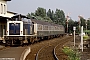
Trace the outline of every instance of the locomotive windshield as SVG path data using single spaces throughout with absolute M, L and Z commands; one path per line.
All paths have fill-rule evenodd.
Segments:
M 10 23 L 9 26 L 9 34 L 12 35 L 20 35 L 20 23 Z

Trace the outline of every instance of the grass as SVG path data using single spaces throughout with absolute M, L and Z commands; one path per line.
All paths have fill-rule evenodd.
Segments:
M 67 54 L 70 60 L 80 60 L 79 53 L 77 51 L 72 49 L 68 47 L 63 47 L 62 51 L 66 54 Z
M 83 40 L 88 40 L 89 38 L 88 34 L 87 36 L 86 34 L 84 37 L 83 35 Z

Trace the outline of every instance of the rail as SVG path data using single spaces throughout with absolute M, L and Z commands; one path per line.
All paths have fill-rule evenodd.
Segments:
M 59 60 L 57 56 L 56 55 L 55 50 L 56 48 L 59 44 L 54 48 L 54 55 L 56 59 L 57 60 Z
M 38 59 L 39 52 L 46 46 L 43 47 L 37 52 L 35 60 L 39 60 Z
M 36 55 L 36 59 L 34 60 L 38 60 L 38 56 L 41 50 L 45 47 L 47 46 L 45 46 L 41 48 Z M 56 55 L 55 52 L 55 48 L 53 49 L 54 51 L 53 53 L 56 60 L 59 60 Z
M 56 48 L 63 43 L 67 42 L 69 40 L 65 41 L 56 45 L 54 49 L 54 55 L 56 59 L 56 60 L 60 60 L 59 59 L 56 54 Z M 71 38 L 70 39 L 71 41 Z

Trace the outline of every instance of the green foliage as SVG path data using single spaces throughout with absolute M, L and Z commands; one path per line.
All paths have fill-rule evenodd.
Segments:
M 85 22 L 85 20 L 82 16 L 80 19 L 81 23 L 81 27 L 82 26 L 85 28 L 86 27 Z
M 28 12 L 27 17 L 31 18 L 31 14 L 29 13 Z
M 37 16 L 35 17 L 39 20 L 50 22 L 52 22 L 52 20 L 48 17 L 43 17 L 43 18 L 39 16 Z
M 70 60 L 80 60 L 79 53 L 68 47 L 65 47 L 61 50 L 66 54 L 67 54 Z
M 62 25 L 60 24 L 64 25 L 65 29 L 66 30 L 67 30 L 66 27 L 67 29 L 66 21 L 65 14 L 63 10 L 57 9 L 54 11 L 50 9 L 46 12 L 46 9 L 40 7 L 39 6 L 33 14 L 32 12 L 27 14 L 28 17 L 30 18 L 34 17 L 35 19 L 42 20 L 49 22 L 53 22 L 54 23 L 59 24 Z M 68 23 L 68 33 L 72 33 L 73 31 L 73 26 L 77 27 L 76 28 L 76 33 L 80 33 L 80 31 L 81 27 L 79 27 L 79 22 L 77 21 L 73 21 L 75 20 L 70 19 Z M 82 26 L 84 27 L 84 30 L 86 30 L 86 20 L 82 17 L 80 17 L 80 26 Z M 87 30 L 90 30 L 90 17 L 87 21 Z M 90 32 L 87 33 L 90 35 Z
M 54 11 L 52 9 L 52 12 L 50 8 L 47 12 L 47 15 L 53 22 L 54 18 Z
M 53 22 L 49 17 L 45 17 L 42 19 L 48 22 Z
M 43 20 L 43 18 L 39 16 L 37 16 L 35 17 L 39 20 Z
M 87 35 L 83 36 L 83 38 L 84 40 L 88 40 L 90 38 L 88 37 L 90 36 Z
M 31 12 L 31 15 L 29 12 L 26 16 L 30 18 L 31 18 L 35 16 L 35 14 Z
M 35 12 L 36 17 L 37 16 L 44 17 L 46 16 L 46 9 L 40 7 L 39 6 Z
M 68 25 L 69 30 L 68 28 L 69 32 L 69 33 L 73 33 L 73 30 L 74 22 L 71 18 L 68 23 L 69 27 Z
M 53 22 L 57 24 L 61 24 L 65 25 L 65 15 L 63 11 L 64 10 L 56 9 L 55 13 L 54 11 L 50 9 L 46 12 L 46 9 L 39 7 L 38 7 L 36 11 L 34 12 L 36 13 L 30 13 L 32 14 L 28 13 L 27 16 L 31 18 L 34 17 L 36 18 L 34 19 L 43 20 L 49 22 Z
M 65 15 L 63 11 L 64 10 L 56 9 L 54 16 L 55 20 L 54 18 L 54 22 L 57 24 L 61 24 L 64 25 L 65 23 Z
M 74 20 L 74 25 L 76 28 L 76 33 L 80 33 L 79 26 L 79 22 L 75 21 Z
M 90 32 L 90 30 L 84 30 L 84 32 L 88 32 L 86 33 Z
M 90 20 L 87 20 L 87 30 L 90 30 Z

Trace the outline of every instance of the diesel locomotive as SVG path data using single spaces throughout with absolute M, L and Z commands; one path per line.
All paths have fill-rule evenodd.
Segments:
M 20 14 L 20 15 L 13 16 L 11 19 L 12 20 L 7 20 L 7 25 L 6 34 L 4 36 L 4 41 L 7 45 L 11 45 L 18 44 L 22 45 L 26 43 L 29 44 L 29 43 L 33 43 L 37 41 L 39 41 L 45 38 L 49 39 L 52 38 L 59 36 L 63 36 L 65 33 L 65 29 L 63 25 L 60 25 L 52 23 L 39 20 L 33 19 L 31 19 L 26 16 Z

